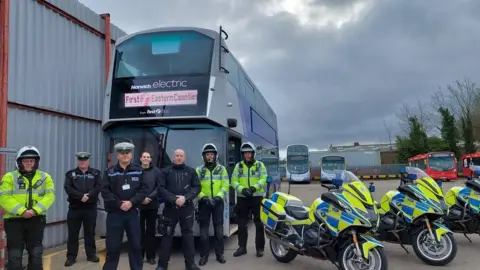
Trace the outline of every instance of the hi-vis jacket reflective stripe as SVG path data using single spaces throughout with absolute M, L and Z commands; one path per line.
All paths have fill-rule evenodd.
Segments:
M 201 184 L 201 191 L 197 197 L 199 199 L 206 196 L 211 198 L 217 196 L 221 197 L 221 198 L 225 199 L 225 195 L 228 194 L 229 188 L 229 177 L 226 169 L 223 165 L 218 165 L 213 169 L 213 173 L 203 165 L 196 168 L 197 173 Z
M 20 217 L 23 212 L 26 211 L 30 200 L 32 200 L 32 209 L 36 211 L 38 215 L 46 215 L 47 210 L 51 207 L 55 199 L 54 184 L 51 176 L 47 173 L 37 170 L 31 182 L 25 177 L 21 176 L 18 171 L 13 171 L 4 175 L 0 184 L 0 206 L 6 211 L 4 219 Z
M 256 192 L 252 196 L 265 196 L 265 192 L 264 187 L 266 183 L 267 179 L 267 171 L 265 165 L 260 161 L 256 161 L 250 168 L 242 161 L 237 163 L 234 169 L 232 176 L 232 186 L 237 192 L 237 196 L 244 197 L 241 193 L 242 189 L 252 186 L 256 188 Z

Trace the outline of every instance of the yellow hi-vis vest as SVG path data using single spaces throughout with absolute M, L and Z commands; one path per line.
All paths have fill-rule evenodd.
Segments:
M 229 190 L 229 177 L 226 169 L 223 165 L 218 165 L 213 169 L 213 173 L 203 165 L 196 168 L 197 173 L 201 184 L 201 191 L 197 197 L 199 199 L 205 196 L 211 198 L 218 196 L 224 199 Z
M 37 170 L 31 182 L 25 177 L 21 176 L 18 170 L 7 173 L 4 175 L 0 184 L 0 206 L 6 211 L 4 218 L 7 219 L 20 217 L 22 213 L 28 209 L 30 199 L 32 202 L 32 210 L 35 210 L 38 215 L 46 215 L 47 210 L 51 207 L 55 199 L 55 189 L 53 181 L 50 175 L 42 171 Z
M 244 188 L 248 188 L 252 186 L 256 188 L 256 192 L 252 196 L 265 196 L 265 192 L 264 187 L 267 181 L 267 171 L 265 165 L 260 161 L 256 160 L 254 164 L 250 168 L 242 161 L 236 164 L 232 174 L 232 186 L 237 192 L 237 196 L 244 197 L 241 192 Z

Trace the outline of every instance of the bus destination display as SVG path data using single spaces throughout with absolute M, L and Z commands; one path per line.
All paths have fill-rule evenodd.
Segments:
M 123 78 L 115 79 L 112 83 L 110 114 L 110 118 L 117 118 L 160 117 L 191 116 L 201 116 L 206 114 L 207 101 L 208 97 L 209 77 L 205 76 L 199 77 L 163 78 L 143 78 L 139 79 Z

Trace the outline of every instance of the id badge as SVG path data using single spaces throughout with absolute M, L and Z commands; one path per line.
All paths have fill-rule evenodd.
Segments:
M 129 190 L 130 189 L 130 185 L 128 184 L 124 184 L 122 187 L 123 190 Z

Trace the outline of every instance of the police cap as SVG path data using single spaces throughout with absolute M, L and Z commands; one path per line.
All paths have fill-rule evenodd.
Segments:
M 135 146 L 131 143 L 125 142 L 121 142 L 123 143 L 119 143 L 114 146 L 114 150 L 118 152 L 131 152 L 133 151 Z
M 74 155 L 78 158 L 76 159 L 79 160 L 84 161 L 89 159 L 91 155 L 89 152 L 78 152 Z

